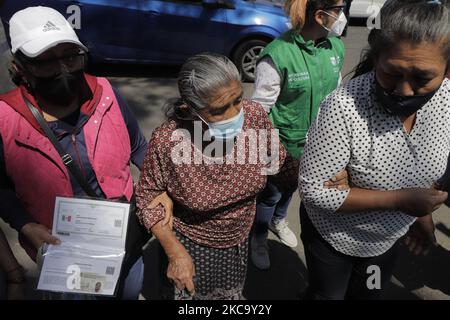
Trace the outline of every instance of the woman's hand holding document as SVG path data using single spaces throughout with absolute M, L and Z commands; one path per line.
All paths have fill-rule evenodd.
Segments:
M 38 285 L 38 290 L 106 295 L 114 295 L 125 251 L 126 235 L 130 205 L 126 203 L 83 199 L 56 197 L 52 234 L 58 237 L 61 241 L 61 245 L 50 245 L 44 255 L 44 259 Z

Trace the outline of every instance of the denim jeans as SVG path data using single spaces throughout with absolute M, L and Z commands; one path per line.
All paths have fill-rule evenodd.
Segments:
M 144 275 L 144 266 L 143 257 L 140 257 L 132 267 L 129 272 L 125 280 L 123 292 L 121 299 L 124 300 L 137 300 L 141 291 L 143 285 Z
M 254 236 L 258 239 L 262 240 L 267 238 L 269 222 L 284 219 L 287 217 L 288 211 L 288 207 L 295 189 L 288 190 L 284 190 L 274 183 L 272 179 L 269 176 L 265 189 L 257 196 L 256 209 L 256 214 L 254 226 Z

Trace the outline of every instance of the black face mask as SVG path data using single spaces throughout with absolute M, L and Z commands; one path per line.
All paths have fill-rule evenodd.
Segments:
M 46 101 L 56 105 L 66 105 L 72 102 L 74 98 L 78 95 L 81 89 L 81 86 L 85 80 L 84 77 L 84 71 L 82 69 L 71 73 L 64 71 L 53 77 L 44 78 L 40 77 L 33 77 L 30 82 L 31 87 L 35 95 L 42 97 Z
M 406 117 L 410 116 L 416 112 L 424 106 L 434 96 L 438 89 L 425 95 L 404 96 L 398 95 L 388 92 L 375 80 L 376 86 L 375 92 L 379 102 L 384 109 L 390 114 L 398 116 L 402 116 Z

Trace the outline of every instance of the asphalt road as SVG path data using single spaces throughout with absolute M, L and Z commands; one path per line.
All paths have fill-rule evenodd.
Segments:
M 437 236 L 440 246 L 436 248 L 426 257 L 417 258 L 410 255 L 407 250 L 403 249 L 392 280 L 386 291 L 386 299 L 450 299 L 450 208 L 442 207 L 434 215 L 437 226 Z M 149 137 L 153 129 L 164 120 L 164 106 L 167 100 L 177 96 L 176 78 L 178 67 L 125 66 L 103 65 L 92 68 L 90 72 L 107 77 L 120 91 L 124 95 L 137 117 L 144 134 Z M 249 265 L 245 294 L 248 299 L 298 299 L 298 294 L 307 286 L 307 273 L 302 243 L 294 250 L 283 245 L 271 234 L 269 244 L 272 268 L 268 271 L 260 271 Z M 346 49 L 346 55 L 343 75 L 349 73 L 359 61 L 361 50 L 365 47 L 368 31 L 364 26 L 351 26 L 345 39 Z M 20 247 L 17 241 L 17 234 L 6 225 L 0 222 L 0 226 L 5 232 L 16 255 L 28 271 L 27 275 L 29 279 L 29 294 L 35 296 L 33 288 L 37 273 L 35 266 Z M 299 236 L 300 228 L 298 213 L 300 199 L 296 192 L 290 205 L 288 219 L 291 227 Z M 154 280 L 147 269 L 145 285 L 142 298 L 150 298 Z M 5 79 L 5 67 L 0 64 L 0 89 L 5 89 L 8 83 Z M 253 85 L 246 83 L 244 87 L 246 97 L 250 97 L 253 89 Z M 152 256 L 151 252 L 146 252 L 146 262 L 152 262 Z M 134 176 L 138 175 L 137 170 L 133 170 Z M 0 31 L 0 44 L 3 39 Z

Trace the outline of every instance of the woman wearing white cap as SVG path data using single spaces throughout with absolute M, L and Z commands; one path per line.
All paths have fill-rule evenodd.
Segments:
M 47 231 L 52 227 L 53 213 L 56 196 L 74 197 L 95 196 L 102 199 L 132 201 L 133 191 L 133 182 L 130 169 L 130 161 L 141 168 L 147 143 L 139 128 L 136 120 L 123 99 L 107 80 L 84 73 L 87 49 L 78 39 L 72 28 L 60 13 L 50 8 L 42 7 L 30 7 L 16 13 L 9 22 L 12 52 L 14 56 L 13 66 L 16 73 L 15 80 L 19 88 L 0 96 L 0 204 L 7 196 L 12 210 L 0 210 L 2 217 L 20 232 L 20 242 L 31 258 L 35 260 L 37 251 L 44 243 L 58 244 L 59 240 Z M 127 251 L 122 269 L 118 297 L 126 299 L 136 299 L 141 288 L 143 277 L 142 248 L 144 237 L 133 213 L 128 224 Z M 53 142 L 49 139 L 37 117 L 31 112 L 35 107 L 57 139 L 59 144 L 74 165 L 65 165 Z

